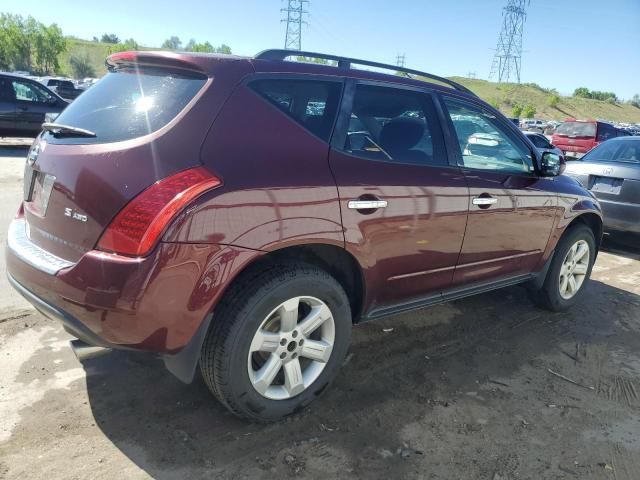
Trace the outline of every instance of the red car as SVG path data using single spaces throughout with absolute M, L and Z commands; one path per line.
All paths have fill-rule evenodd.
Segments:
M 552 138 L 552 144 L 563 151 L 564 155 L 570 159 L 579 159 L 596 146 L 609 139 L 628 135 L 627 133 L 605 122 L 590 120 L 578 120 L 570 119 L 559 125 L 555 131 Z
M 350 345 L 351 325 L 511 285 L 524 284 L 538 303 L 554 310 L 568 308 L 580 299 L 597 253 L 603 229 L 598 201 L 571 178 L 560 176 L 563 166 L 557 154 L 538 151 L 509 120 L 456 82 L 414 70 L 322 54 L 298 53 L 335 62 L 336 66 L 285 61 L 292 52 L 272 49 L 253 58 L 160 52 L 124 52 L 108 57 L 109 74 L 63 111 L 55 124 L 46 124 L 27 156 L 23 204 L 8 233 L 7 263 L 10 283 L 44 314 L 61 321 L 67 331 L 78 338 L 74 345 L 81 358 L 115 348 L 161 353 L 167 368 L 183 381 L 191 382 L 198 368 L 215 396 L 235 414 L 256 420 L 274 420 L 299 410 L 318 396 L 337 373 Z M 349 67 L 356 64 L 391 70 L 389 75 Z

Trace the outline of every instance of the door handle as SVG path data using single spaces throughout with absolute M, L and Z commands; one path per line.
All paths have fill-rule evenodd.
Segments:
M 358 210 L 374 210 L 382 208 L 386 208 L 388 206 L 388 202 L 386 200 L 382 200 L 376 199 L 378 200 L 352 200 L 348 202 L 348 208 Z
M 487 197 L 480 196 L 482 197 L 475 197 L 472 201 L 473 205 L 479 206 L 481 208 L 488 208 L 492 205 L 496 204 L 498 201 L 498 199 L 490 196 L 485 196 Z

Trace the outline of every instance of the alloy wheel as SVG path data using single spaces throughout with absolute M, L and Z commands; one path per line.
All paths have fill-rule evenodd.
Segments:
M 289 299 L 277 306 L 263 321 L 253 337 L 248 357 L 248 370 L 249 378 L 255 390 L 266 398 L 274 400 L 284 400 L 292 398 L 306 390 L 320 375 L 330 359 L 335 339 L 335 323 L 332 313 L 325 303 L 315 297 L 302 296 Z
M 569 300 L 575 296 L 582 286 L 587 275 L 589 267 L 590 257 L 590 249 L 588 243 L 584 240 L 579 240 L 568 251 L 562 264 L 560 271 L 559 288 L 561 297 L 566 300 Z

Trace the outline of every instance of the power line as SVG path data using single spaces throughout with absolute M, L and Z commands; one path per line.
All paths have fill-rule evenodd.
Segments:
M 287 15 L 280 22 L 286 22 L 286 26 L 285 49 L 302 51 L 302 25 L 308 23 L 303 19 L 309 12 L 305 9 L 305 5 L 309 3 L 309 0 L 287 0 L 287 7 L 280 10 Z
M 502 26 L 493 60 L 489 78 L 493 79 L 497 74 L 498 82 L 509 82 L 512 78 L 520 84 L 521 76 L 522 42 L 524 25 L 526 18 L 526 7 L 530 5 L 530 0 L 508 0 L 502 12 L 503 20 Z

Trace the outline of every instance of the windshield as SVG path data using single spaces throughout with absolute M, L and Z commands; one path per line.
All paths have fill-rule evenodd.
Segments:
M 78 138 L 66 137 L 54 138 L 48 133 L 50 143 L 101 143 L 122 141 L 140 137 L 158 130 L 175 118 L 204 85 L 207 77 L 171 72 L 165 69 L 146 69 L 142 71 L 133 69 L 120 69 L 108 74 L 94 86 L 67 107 L 56 120 L 57 123 L 80 128 L 95 132 L 96 138 Z
M 583 161 L 604 162 L 619 162 L 640 164 L 640 140 L 635 140 L 614 141 L 610 141 L 603 143 L 589 152 L 588 154 L 583 157 Z
M 582 122 L 564 122 L 557 128 L 555 134 L 573 137 L 595 137 L 596 133 L 596 123 Z

